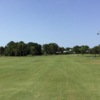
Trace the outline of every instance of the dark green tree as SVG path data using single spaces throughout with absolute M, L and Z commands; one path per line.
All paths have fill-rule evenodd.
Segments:
M 12 41 L 10 41 L 7 45 L 5 49 L 5 54 L 9 56 L 15 56 L 14 48 L 15 50 L 16 48 L 16 43 Z
M 82 45 L 80 49 L 79 47 L 79 49 L 82 55 L 82 57 L 85 52 L 85 47 L 83 46 Z
M 43 47 L 43 49 L 46 55 L 47 55 L 48 49 L 48 44 L 44 44 Z
M 35 46 L 31 46 L 31 52 L 32 56 L 35 54 L 36 50 Z
M 96 58 L 96 54 L 98 53 L 98 46 L 96 46 L 93 48 L 92 49 L 93 55 L 94 53 Z
M 35 46 L 36 51 L 35 54 L 37 55 L 41 55 L 41 48 L 42 48 L 40 44 L 35 43 L 31 42 L 30 41 L 27 45 L 27 54 L 31 54 L 31 47 L 34 46 Z
M 80 53 L 80 46 L 75 46 L 74 45 L 73 50 L 76 54 Z
M 65 51 L 64 47 L 61 47 L 61 54 L 63 54 L 64 49 Z
M 18 48 L 20 53 L 20 56 L 22 56 L 22 53 L 24 57 L 24 53 L 26 48 L 26 44 L 22 41 L 21 40 L 18 44 Z
M 49 43 L 48 45 L 50 46 L 48 48 L 50 49 L 48 49 L 51 54 L 55 54 L 58 50 L 58 45 L 55 43 Z
M 67 47 L 66 50 L 68 51 L 72 48 Z
M 98 45 L 98 51 L 100 57 L 100 45 Z
M 84 55 L 82 54 L 89 53 L 89 46 L 85 45 L 83 45 L 79 47 L 79 51 L 81 52 L 82 56 Z
M 4 54 L 5 48 L 1 46 L 0 49 L 0 55 L 2 56 Z

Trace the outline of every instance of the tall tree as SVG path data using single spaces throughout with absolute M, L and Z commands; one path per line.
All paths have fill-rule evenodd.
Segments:
M 89 46 L 85 45 L 83 45 L 85 53 L 89 53 Z
M 82 55 L 82 57 L 85 52 L 85 47 L 82 45 L 80 49 L 79 49 Z
M 5 50 L 5 48 L 1 46 L 0 48 L 0 52 L 1 56 L 2 56 Z
M 68 51 L 72 48 L 67 47 L 66 50 Z
M 79 49 L 83 57 L 83 53 L 84 54 L 89 52 L 89 46 L 85 45 L 82 45 L 82 47 L 81 45 Z
M 14 50 L 16 47 L 16 43 L 14 41 L 10 41 L 7 45 L 5 51 L 7 55 L 11 56 L 15 56 Z
M 31 52 L 32 56 L 35 54 L 36 50 L 35 46 L 31 46 Z
M 43 47 L 43 49 L 46 55 L 47 55 L 48 49 L 48 44 L 44 44 Z
M 98 47 L 96 45 L 93 49 L 92 47 L 93 55 L 94 53 L 96 58 L 96 54 L 98 53 Z
M 21 40 L 18 44 L 18 48 L 20 52 L 20 56 L 22 56 L 22 52 L 24 57 L 24 53 L 26 48 L 26 44 L 22 41 Z
M 61 54 L 63 54 L 64 48 L 65 47 L 61 47 Z
M 100 57 L 100 45 L 98 45 L 98 51 Z
M 60 55 L 61 53 L 62 48 L 60 47 L 58 47 L 58 51 Z
M 58 50 L 58 45 L 55 43 L 49 43 L 49 45 L 48 43 L 51 54 L 55 54 Z
M 20 42 L 18 45 L 19 53 L 20 51 L 20 55 L 21 57 L 22 46 Z
M 80 53 L 80 46 L 75 46 L 74 45 L 73 50 L 76 54 Z
M 41 45 L 36 43 L 30 42 L 27 44 L 27 53 L 30 54 L 31 54 L 31 47 L 34 46 L 35 46 L 36 51 L 35 54 L 37 55 L 41 55 Z
M 26 46 L 26 44 L 22 44 L 22 47 L 23 57 L 25 52 Z

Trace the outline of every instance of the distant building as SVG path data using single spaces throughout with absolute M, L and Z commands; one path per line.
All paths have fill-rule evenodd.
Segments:
M 89 50 L 86 50 L 86 53 L 89 53 Z
M 69 50 L 71 53 L 73 49 L 71 48 Z
M 64 50 L 63 53 L 65 54 L 69 54 L 71 52 L 67 50 Z

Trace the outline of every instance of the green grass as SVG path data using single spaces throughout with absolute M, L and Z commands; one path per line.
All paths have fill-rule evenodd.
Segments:
M 77 56 L 77 55 L 56 55 L 51 56 L 47 56 L 27 57 L 0 57 L 0 100 L 100 100 L 100 58 L 98 57 L 85 57 L 86 55 L 82 57 L 81 55 Z

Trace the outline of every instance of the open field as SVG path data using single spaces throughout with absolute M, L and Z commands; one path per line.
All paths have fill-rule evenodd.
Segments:
M 46 56 L 26 57 L 0 57 L 0 100 L 100 100 L 100 57 L 87 57 L 79 55 L 80 56 L 74 55 L 54 55 L 52 56 Z

